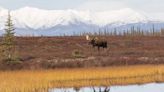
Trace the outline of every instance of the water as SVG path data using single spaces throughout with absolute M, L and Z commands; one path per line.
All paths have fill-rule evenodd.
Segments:
M 120 86 L 104 87 L 90 87 L 74 88 L 55 88 L 50 90 L 49 92 L 164 92 L 164 83 L 150 83 L 152 84 L 138 85 L 134 85 L 124 86 Z

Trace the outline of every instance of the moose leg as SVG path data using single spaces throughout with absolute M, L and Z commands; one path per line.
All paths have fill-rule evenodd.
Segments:
M 92 46 L 93 50 L 92 48 L 93 54 L 94 56 L 95 48 L 97 46 L 93 45 Z
M 99 52 L 100 48 L 98 45 L 98 50 Z
M 108 48 L 104 46 L 103 48 L 103 52 L 104 50 L 105 54 L 103 54 L 107 56 L 109 54 L 108 49 Z
M 100 46 L 98 46 L 98 54 L 100 57 Z
M 91 45 L 90 48 L 91 56 L 93 56 L 93 51 Z
M 94 49 L 95 47 L 92 43 L 92 47 L 90 47 L 91 49 L 90 48 L 91 52 L 91 56 L 93 56 L 93 51 Z M 92 49 L 93 47 L 93 50 Z

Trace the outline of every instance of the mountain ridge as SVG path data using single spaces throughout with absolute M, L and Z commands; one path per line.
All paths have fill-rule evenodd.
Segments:
M 49 10 L 41 9 L 33 7 L 25 7 L 20 9 L 12 10 L 11 13 L 12 19 L 14 23 L 17 30 L 16 29 L 16 34 L 18 34 L 20 33 L 19 29 L 21 29 L 25 33 L 21 32 L 21 35 L 26 35 L 26 33 L 31 32 L 31 34 L 42 35 L 50 34 L 48 32 L 57 34 L 59 34 L 55 32 L 64 33 L 70 34 L 68 33 L 90 32 L 96 32 L 97 29 L 106 27 L 110 29 L 128 25 L 133 24 L 137 25 L 141 24 L 145 24 L 149 25 L 155 23 L 153 24 L 157 24 L 161 23 L 161 25 L 163 26 L 159 28 L 163 28 L 164 27 L 162 24 L 164 24 L 162 21 L 151 20 L 151 19 L 146 16 L 139 13 L 130 8 L 126 8 L 118 10 L 110 11 L 101 11 L 97 12 L 91 11 L 81 11 L 69 9 L 67 10 Z M 4 28 L 4 24 L 6 20 L 7 16 L 8 10 L 1 7 L 0 8 L 0 18 L 1 16 L 0 25 L 0 29 L 3 30 Z M 148 27 L 149 29 L 152 27 Z M 62 31 L 64 32 L 59 32 Z

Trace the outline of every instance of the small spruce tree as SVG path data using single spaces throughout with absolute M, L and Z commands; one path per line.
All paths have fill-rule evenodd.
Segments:
M 8 62 L 12 62 L 13 61 L 14 63 L 15 58 L 14 60 L 15 55 L 14 57 L 15 51 L 15 45 L 14 38 L 15 40 L 14 33 L 14 29 L 15 31 L 14 26 L 12 22 L 10 12 L 8 12 L 8 17 L 5 25 L 5 29 L 3 30 L 5 30 L 5 34 L 3 35 L 3 39 L 2 43 L 3 49 L 4 60 Z

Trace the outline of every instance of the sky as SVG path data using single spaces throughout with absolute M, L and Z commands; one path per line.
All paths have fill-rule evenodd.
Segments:
M 12 10 L 18 9 L 26 6 L 39 8 L 46 9 L 61 10 L 70 9 L 83 10 L 100 11 L 105 11 L 116 10 L 124 8 L 130 8 L 136 11 L 144 13 L 150 16 L 159 19 L 163 19 L 164 21 L 164 0 L 0 0 L 0 7 L 1 7 Z

